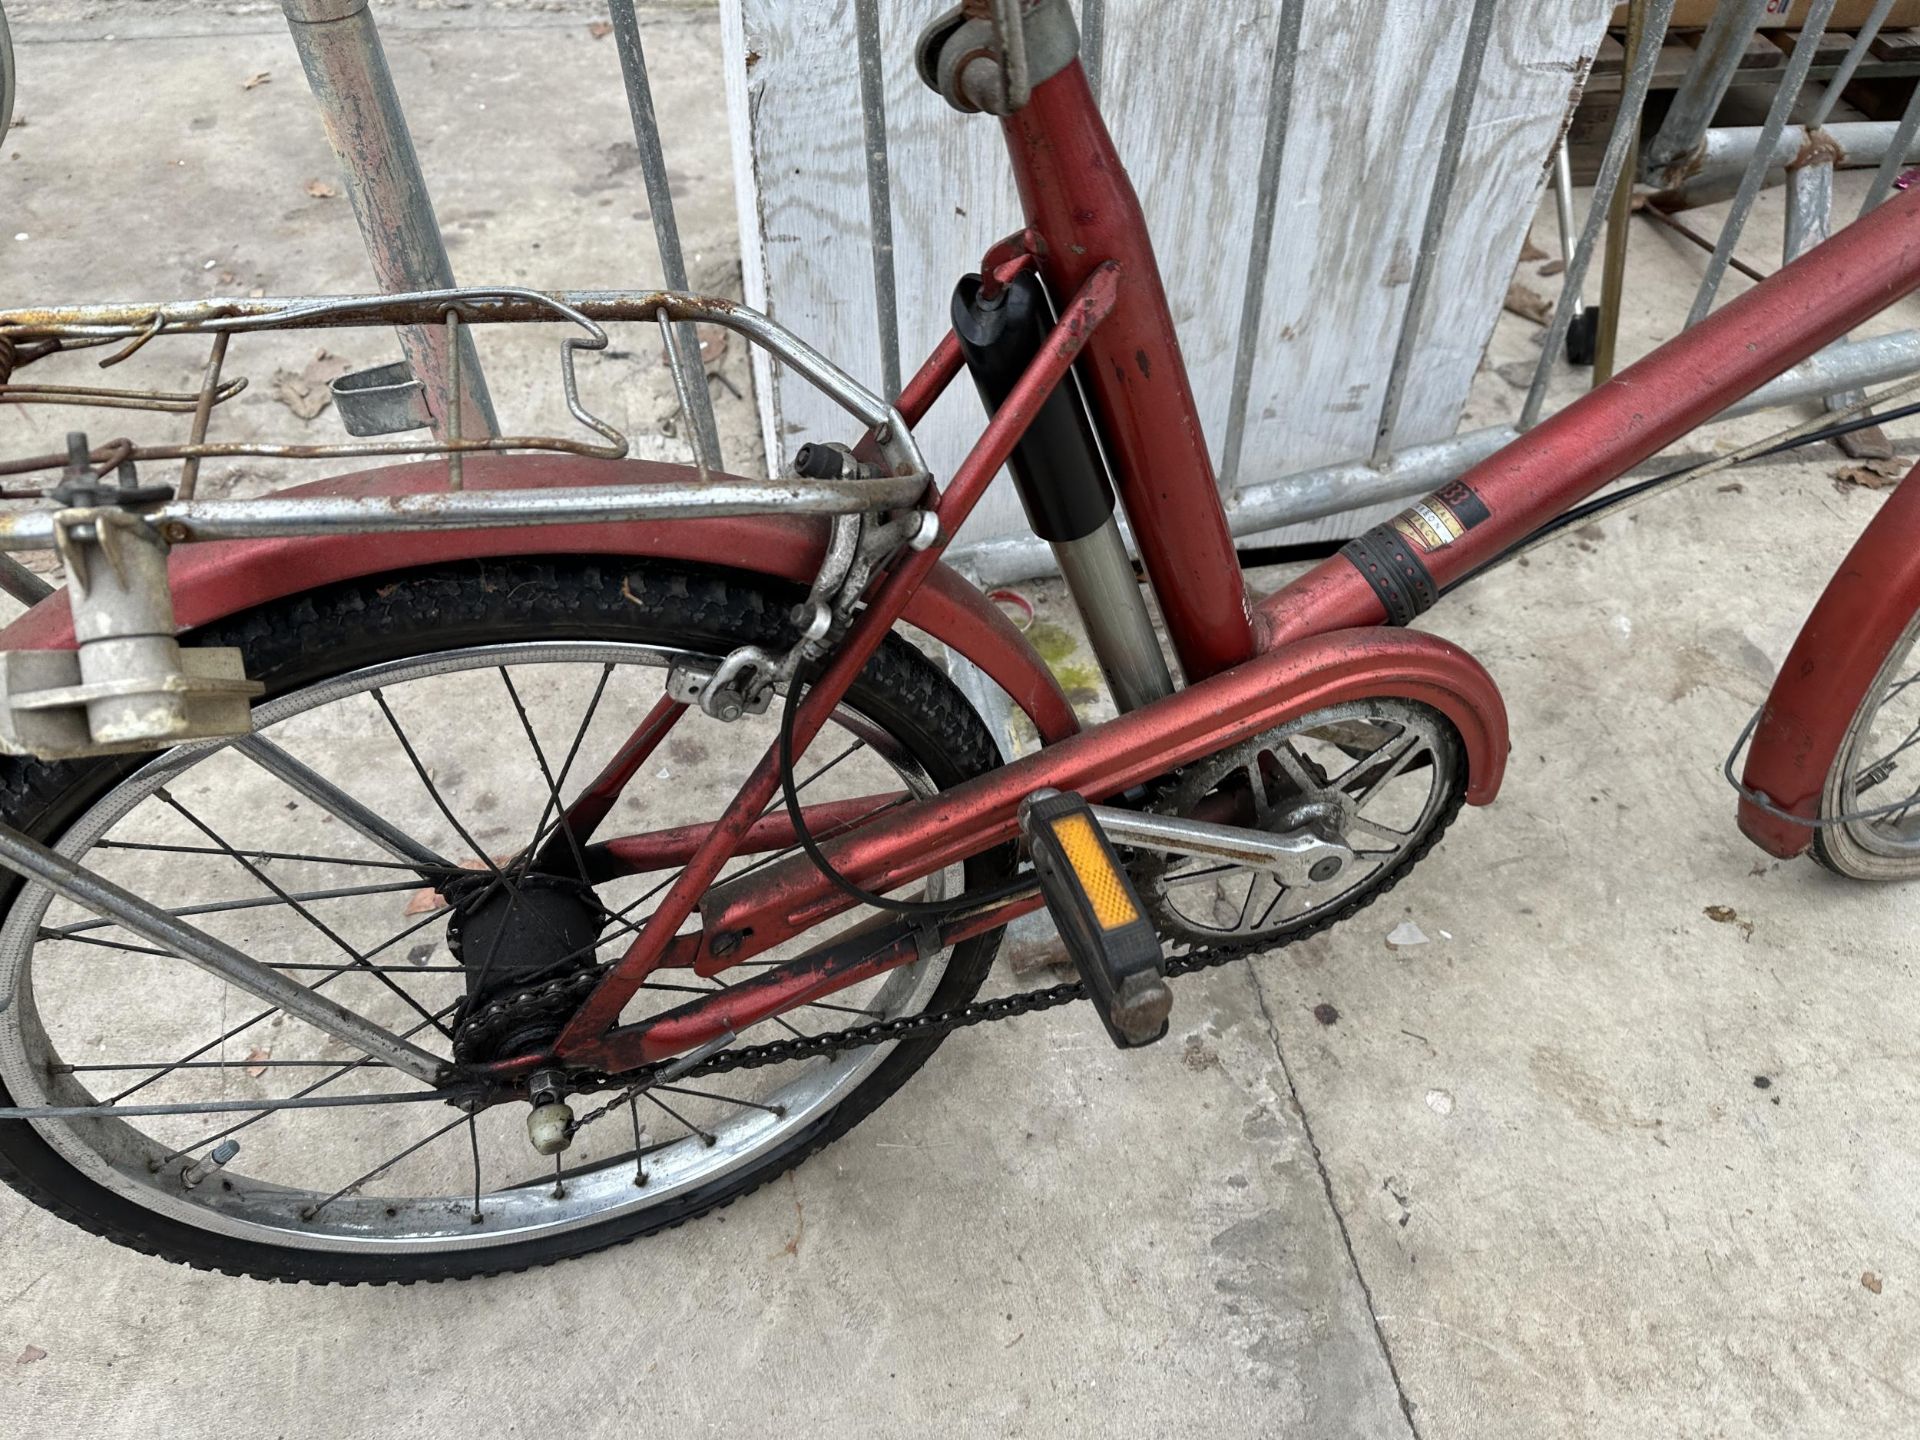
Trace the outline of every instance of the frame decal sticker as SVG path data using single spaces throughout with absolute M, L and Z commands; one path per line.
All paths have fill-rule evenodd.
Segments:
M 1462 481 L 1455 481 L 1403 511 L 1390 522 L 1392 528 L 1410 543 L 1427 552 L 1443 549 L 1459 540 L 1466 532 L 1489 518 L 1490 512 L 1477 494 Z

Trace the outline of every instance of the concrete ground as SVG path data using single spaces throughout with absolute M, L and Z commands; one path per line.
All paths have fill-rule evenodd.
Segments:
M 1914 895 L 1845 885 L 1806 863 L 1774 864 L 1739 838 L 1719 766 L 1824 580 L 1879 500 L 1837 480 L 1834 452 L 1724 475 L 1583 531 L 1447 601 L 1426 622 L 1481 657 L 1507 694 L 1515 742 L 1507 785 L 1385 901 L 1327 937 L 1180 984 L 1169 1042 L 1122 1058 L 1083 1009 L 1002 1025 L 949 1044 L 913 1085 L 843 1143 L 717 1218 L 589 1259 L 498 1281 L 374 1291 L 273 1286 L 190 1272 L 95 1241 L 8 1194 L 0 1197 L 0 1428 L 33 1438 L 217 1431 L 281 1435 L 711 1433 L 1448 1437 L 1894 1435 L 1920 1424 L 1915 1015 Z M 364 286 L 345 202 L 308 193 L 333 173 L 273 6 L 14 4 L 25 116 L 0 155 L 0 273 L 13 300 Z M 388 45 L 464 276 L 549 285 L 652 278 L 638 175 L 618 169 L 624 124 L 610 45 L 589 34 L 587 5 L 392 11 Z M 725 287 L 732 221 L 711 15 L 667 11 L 648 32 L 685 176 L 682 217 L 706 284 Z M 1701 257 L 1648 230 L 1631 253 L 1627 354 L 1674 332 Z M 1510 316 L 1493 341 L 1470 421 L 1512 414 L 1534 332 Z M 534 353 L 504 351 L 492 370 L 503 409 L 550 414 L 552 382 Z M 1023 587 L 1069 680 L 1087 665 L 1056 586 Z M 660 416 L 657 366 L 604 390 L 641 431 Z M 1694 438 L 1689 453 L 1713 453 L 1787 422 L 1750 419 Z M 1764 199 L 1747 257 L 1769 266 L 1778 195 Z M 300 426 L 256 392 L 235 424 Z M 266 467 L 208 480 L 238 492 L 275 483 Z M 2 416 L 4 450 L 54 434 Z M 1386 943 L 1409 920 L 1428 943 Z

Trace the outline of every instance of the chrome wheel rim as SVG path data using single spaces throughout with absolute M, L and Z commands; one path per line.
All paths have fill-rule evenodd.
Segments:
M 240 1155 L 189 1185 L 189 1171 L 212 1154 L 230 1116 L 200 1117 L 205 1143 L 186 1145 L 173 1125 L 142 1119 L 37 1119 L 29 1122 L 51 1147 L 88 1178 L 160 1215 L 243 1240 L 304 1250 L 409 1252 L 484 1249 L 547 1236 L 647 1210 L 723 1182 L 790 1142 L 833 1110 L 895 1047 L 884 1044 L 822 1060 L 772 1067 L 749 1096 L 710 1085 L 634 1102 L 585 1131 L 560 1174 L 539 1170 L 524 1138 L 524 1105 L 504 1106 L 473 1119 L 436 1103 L 321 1111 L 278 1111 L 253 1125 L 322 1124 L 307 1118 L 323 1114 L 358 1138 L 355 1145 L 302 1141 L 329 1168 L 310 1185 L 251 1170 L 249 1150 L 265 1149 L 280 1167 L 300 1149 L 242 1125 Z M 50 1022 L 35 970 L 53 968 L 47 953 L 102 943 L 74 938 L 85 922 L 52 926 L 63 938 L 43 937 L 51 910 L 65 905 L 40 886 L 27 885 L 0 926 L 0 994 L 16 997 L 0 1018 L 0 1077 L 19 1106 L 89 1104 L 113 1094 L 100 1067 L 66 1071 L 80 1037 L 72 997 L 63 995 Z M 405 696 L 422 682 L 463 682 L 498 671 L 553 679 L 557 668 L 650 678 L 656 695 L 667 665 L 684 652 L 632 644 L 539 642 L 466 648 L 368 666 L 261 704 L 256 710 L 258 732 L 279 738 L 326 709 L 380 693 Z M 162 795 L 190 794 L 195 774 L 231 748 L 214 742 L 166 752 L 109 788 L 68 826 L 55 848 L 83 863 L 113 847 L 116 830 Z M 928 1004 L 949 962 L 945 951 L 891 972 L 847 999 L 858 1011 L 809 1027 L 817 1031 L 918 1012 Z M 824 753 L 837 726 L 869 776 L 883 772 L 910 796 L 931 793 L 930 777 L 873 720 L 844 704 L 814 753 Z M 411 1194 L 403 1180 L 433 1156 L 429 1174 L 451 1174 L 445 1152 L 515 1141 L 517 1165 L 483 1174 L 477 1220 L 471 1190 L 447 1186 Z M 256 1068 L 221 1058 L 220 1085 L 260 1082 L 281 1096 L 296 1090 L 277 1049 Z M 341 1162 L 350 1147 L 378 1158 L 421 1136 L 427 1143 L 343 1194 L 360 1172 Z M 393 1071 L 333 1081 L 343 1093 L 408 1090 Z M 861 765 L 839 764 L 838 786 L 859 792 Z M 950 872 L 930 878 L 930 895 L 951 893 Z M 816 797 L 831 794 L 837 778 L 817 774 Z M 212 981 L 174 960 L 189 982 Z M 654 1008 L 684 1002 L 686 994 L 671 993 Z M 379 1117 L 400 1113 L 387 1134 Z M 588 1093 L 581 1109 L 610 1097 Z M 761 724 L 777 724 L 778 703 Z M 583 779 L 602 757 L 583 763 Z M 440 933 L 442 920 L 417 933 Z
M 1846 733 L 1825 787 L 1822 814 L 1828 821 L 1827 846 L 1866 878 L 1902 878 L 1920 864 L 1920 663 L 1913 652 L 1920 633 L 1920 615 L 1916 615 L 1889 653 Z

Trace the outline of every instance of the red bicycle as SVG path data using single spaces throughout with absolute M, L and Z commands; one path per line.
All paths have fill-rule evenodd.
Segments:
M 745 1194 L 854 1127 L 962 1027 L 1088 998 L 1118 1045 L 1145 1045 L 1167 1031 L 1172 977 L 1324 931 L 1393 886 L 1438 840 L 1461 806 L 1495 799 L 1509 746 L 1500 692 L 1471 655 L 1406 623 L 1641 461 L 1920 285 L 1920 193 L 1904 193 L 1278 593 L 1249 602 L 1140 210 L 1087 86 L 1066 4 L 962 5 L 922 38 L 922 73 L 957 109 L 1000 115 L 1028 221 L 957 288 L 951 334 L 889 403 L 758 314 L 686 294 L 498 290 L 0 311 L 0 370 L 103 343 L 212 336 L 202 390 L 139 402 L 195 415 L 186 444 L 89 446 L 0 464 L 0 474 L 58 473 L 44 507 L 7 516 L 0 545 L 60 549 L 71 581 L 6 631 L 0 963 L 0 1176 L 35 1202 L 119 1243 L 196 1265 L 273 1278 L 374 1282 L 485 1274 L 546 1262 L 675 1225 Z M 325 448 L 326 455 L 437 455 L 248 501 L 195 499 L 192 472 L 208 456 L 318 452 L 207 439 L 227 341 L 254 331 L 358 325 L 445 326 L 537 322 L 567 322 L 568 405 L 605 443 L 462 435 L 457 401 L 442 439 Z M 1761 847 L 1871 880 L 1920 874 L 1920 796 L 1892 783 L 1916 737 L 1911 649 L 1920 626 L 1920 480 L 1909 477 L 1883 507 L 1814 610 L 1753 730 L 1739 823 Z M 810 444 L 769 483 L 635 460 L 578 399 L 572 357 L 631 320 L 659 322 L 684 390 L 672 324 L 705 319 L 763 344 L 835 397 L 866 429 L 857 445 Z M 995 474 L 1010 462 L 1036 533 L 1051 543 L 1122 714 L 1083 730 L 1050 672 L 1003 616 L 939 558 Z M 979 1000 L 1004 925 L 1046 905 L 1081 975 L 1079 981 Z M 936 488 L 911 429 L 965 371 L 992 417 L 963 465 Z M 907 631 L 939 641 L 1010 695 L 1041 744 L 1005 763 L 982 717 Z M 1113 516 L 1118 491 L 1172 646 L 1176 686 Z M 138 463 L 183 460 L 180 486 L 143 486 Z

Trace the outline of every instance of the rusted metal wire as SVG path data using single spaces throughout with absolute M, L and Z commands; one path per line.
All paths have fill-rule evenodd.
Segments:
M 189 441 L 190 445 L 204 443 L 208 430 L 212 408 L 218 401 L 221 371 L 230 339 L 229 335 L 222 333 L 214 335 L 200 393 L 197 398 Z M 192 499 L 196 489 L 200 463 L 199 456 L 189 456 L 183 460 L 177 495 L 182 499 Z M 236 382 L 230 393 L 236 393 L 247 384 L 244 378 Z
M 924 460 L 895 408 L 763 315 L 727 300 L 669 291 L 549 293 L 514 287 L 478 287 L 375 296 L 334 296 L 44 307 L 0 311 L 0 336 L 18 353 L 35 342 L 65 345 L 120 345 L 102 364 L 113 364 L 159 337 L 209 335 L 215 342 L 200 392 L 115 391 L 78 387 L 0 387 L 0 399 L 87 404 L 194 413 L 194 426 L 185 443 L 120 443 L 94 452 L 95 463 L 250 457 L 293 460 L 446 456 L 453 490 L 462 487 L 461 459 L 470 452 L 541 451 L 611 459 L 628 453 L 627 436 L 588 411 L 579 399 L 575 352 L 607 348 L 606 322 L 661 323 L 685 430 L 692 433 L 689 365 L 673 340 L 696 322 L 718 324 L 773 352 L 785 365 L 820 389 L 864 426 L 886 437 L 880 449 L 895 476 L 925 476 Z M 230 337 L 270 331 L 365 326 L 434 327 L 449 337 L 449 353 L 462 354 L 461 327 L 477 323 L 531 323 L 564 321 L 581 329 L 561 341 L 563 391 L 569 414 L 599 440 L 549 435 L 464 435 L 460 410 L 451 411 L 445 437 L 288 444 L 250 440 L 210 441 L 206 423 L 214 406 L 239 393 L 245 379 L 220 380 Z M 68 462 L 65 453 L 0 459 L 0 476 L 59 470 Z M 695 434 L 694 454 L 703 480 L 711 473 Z
M 200 393 L 190 393 L 77 386 L 0 384 L 0 403 L 77 405 L 98 408 L 131 409 L 162 413 L 197 413 L 203 396 L 210 408 L 233 398 L 245 389 L 248 382 L 242 377 Z

